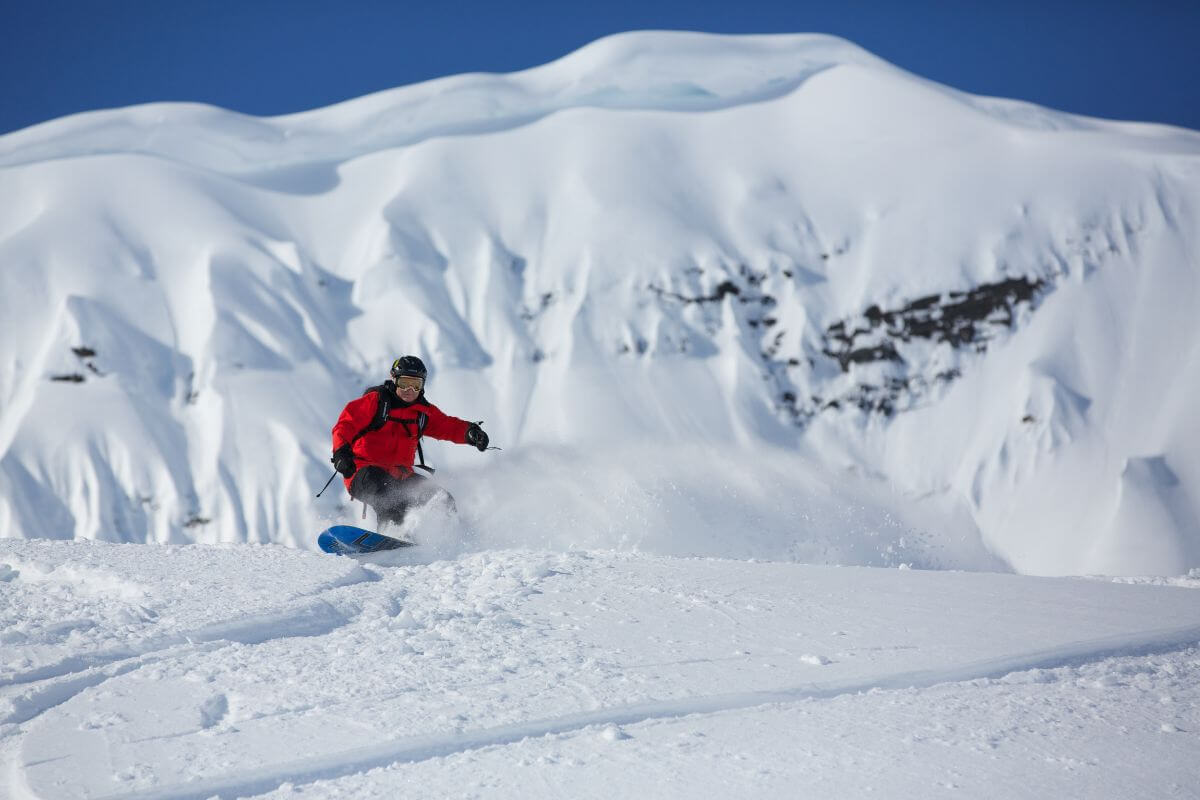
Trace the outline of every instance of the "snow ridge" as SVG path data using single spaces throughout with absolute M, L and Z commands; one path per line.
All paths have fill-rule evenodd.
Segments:
M 272 118 L 254 118 L 199 104 L 155 103 L 128 109 L 84 113 L 4 137 L 0 166 L 13 166 L 54 159 L 130 153 L 177 161 L 268 186 L 280 182 L 291 168 L 311 169 L 313 162 L 330 166 L 382 150 L 413 146 L 435 138 L 502 133 L 571 109 L 710 111 L 772 100 L 792 92 L 813 75 L 843 63 L 860 63 L 890 69 L 888 65 L 847 41 L 824 35 L 722 36 L 667 31 L 622 33 L 599 40 L 549 65 L 507 75 L 474 74 L 449 77 L 385 91 L 318 110 Z M 708 60 L 710 68 L 697 72 L 697 60 Z

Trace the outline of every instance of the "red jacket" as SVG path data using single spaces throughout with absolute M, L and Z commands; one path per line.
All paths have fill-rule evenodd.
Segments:
M 353 442 L 352 447 L 358 469 L 370 466 L 381 467 L 394 477 L 402 479 L 412 474 L 418 443 L 419 413 L 426 414 L 426 420 L 423 435 L 464 445 L 469 422 L 446 414 L 426 400 L 423 393 L 412 404 L 405 404 L 394 396 L 387 419 L 381 428 L 366 433 L 355 441 L 355 437 L 372 422 L 378 409 L 379 395 L 378 391 L 369 391 L 346 405 L 332 431 L 332 444 L 335 451 L 345 444 Z M 344 480 L 348 491 L 354 475 Z

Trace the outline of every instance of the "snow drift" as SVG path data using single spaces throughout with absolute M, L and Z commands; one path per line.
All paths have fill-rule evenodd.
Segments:
M 1100 122 L 1008 100 L 973 97 L 910 75 L 835 37 L 638 33 L 606 38 L 552 64 L 510 75 L 463 75 L 405 87 L 308 113 L 262 120 L 198 105 L 160 104 L 72 116 L 0 138 L 0 535 L 161 542 L 267 541 L 308 546 L 321 519 L 345 518 L 357 509 L 311 496 L 328 475 L 328 431 L 340 408 L 400 353 L 416 352 L 433 367 L 429 395 L 449 413 L 485 421 L 502 455 L 430 446 L 480 541 L 599 546 L 833 563 L 921 565 L 1043 573 L 1183 573 L 1200 563 L 1200 426 L 1190 408 L 1200 384 L 1200 285 L 1195 254 L 1200 223 L 1200 134 L 1168 127 Z

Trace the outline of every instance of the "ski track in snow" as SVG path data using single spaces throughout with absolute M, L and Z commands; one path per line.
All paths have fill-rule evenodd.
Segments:
M 212 642 L 236 642 L 246 644 L 258 644 L 272 639 L 299 636 L 319 636 L 345 624 L 351 618 L 327 602 L 318 599 L 278 613 L 254 615 L 241 619 L 215 623 L 188 633 L 180 633 L 117 651 L 104 651 L 65 659 L 54 664 L 17 674 L 8 679 L 0 679 L 0 687 L 34 683 L 89 670 L 117 662 L 146 658 L 182 645 Z
M 229 798 L 352 778 L 371 772 L 595 729 L 620 739 L 622 727 L 911 690 L 1182 650 L 1200 641 L 1200 613 L 1181 613 L 1178 601 L 1194 596 L 1187 589 L 1093 581 L 644 557 L 628 554 L 490 552 L 422 565 L 381 557 L 370 563 L 269 548 L 255 553 L 265 567 L 307 578 L 285 603 L 246 618 L 220 619 L 132 644 L 126 651 L 83 652 L 6 678 L 0 694 L 9 705 L 0 736 L 16 797 Z M 162 547 L 22 543 L 63 570 L 83 557 L 126 566 L 126 575 L 149 574 L 167 558 L 138 566 L 138 558 L 157 556 Z M 139 591 L 113 580 L 159 620 L 192 599 L 165 580 L 152 580 Z M 239 570 L 239 549 L 210 550 L 210 568 L 224 574 L 227 595 L 251 598 L 257 570 Z M 79 754 L 98 748 L 109 750 L 123 786 Z M 950 595 L 966 612 L 944 611 L 946 632 L 921 624 Z M 345 693 L 321 684 L 318 676 L 343 669 L 352 681 Z M 229 740 L 191 774 L 165 767 L 196 757 Z M 386 656 L 377 676 L 367 671 L 371 644 Z M 1049 605 L 1061 610 L 1061 627 L 1036 621 Z M 1097 617 L 1095 609 L 1121 596 L 1126 609 Z M 986 623 L 999 601 L 1014 620 Z M 36 591 L 38 582 L 20 583 L 19 571 L 6 585 Z M 353 691 L 364 672 L 381 685 Z M 1001 645 L 987 643 L 986 624 L 995 624 Z M 142 750 L 161 775 L 129 754 Z M 346 732 L 372 744 L 346 747 Z M 794 680 L 817 669 L 828 679 Z M 274 686 L 289 673 L 300 686 Z M 157 711 L 177 699 L 184 711 Z M 783 671 L 756 663 L 782 659 Z M 204 557 L 206 548 L 191 547 L 188 558 Z M 312 740 L 331 729 L 327 744 Z M 280 738 L 274 750 L 263 736 Z
M 822 686 L 805 685 L 786 690 L 693 697 L 667 702 L 640 704 L 548 718 L 494 728 L 447 735 L 406 737 L 375 746 L 342 751 L 326 758 L 310 758 L 253 772 L 171 788 L 111 796 L 137 800 L 203 800 L 212 796 L 237 797 L 267 793 L 287 784 L 294 786 L 353 775 L 399 763 L 413 763 L 489 747 L 507 745 L 528 739 L 569 733 L 592 727 L 629 725 L 656 720 L 722 712 L 891 689 L 928 688 L 945 683 L 1004 677 L 1013 672 L 1074 666 L 1119 655 L 1147 655 L 1182 648 L 1200 642 L 1200 625 L 1124 639 L 1084 642 L 1056 651 L 1044 651 L 985 661 L 959 668 L 898 674 L 869 682 Z
M 188 630 L 124 642 L 120 647 L 70 655 L 57 661 L 24 671 L 0 672 L 0 699 L 9 707 L 0 718 L 0 735 L 8 735 L 11 725 L 26 722 L 82 692 L 115 677 L 159 661 L 182 658 L 233 643 L 252 645 L 279 638 L 323 635 L 349 622 L 359 610 L 344 604 L 334 606 L 319 595 L 347 586 L 378 580 L 377 573 L 354 567 L 344 575 L 313 589 L 313 596 L 274 611 L 220 620 Z M 103 600 L 116 589 L 124 588 L 137 599 L 143 599 L 135 584 L 102 573 L 70 583 L 72 591 L 97 594 Z M 21 567 L 30 572 L 31 563 L 10 559 L 0 565 L 6 567 L 8 583 L 20 577 Z M 46 574 L 53 575 L 55 570 L 33 563 L 37 583 L 46 583 Z M 77 579 L 80 571 L 68 569 L 68 574 Z
M 254 645 L 280 638 L 324 635 L 349 622 L 354 616 L 322 600 L 314 600 L 284 612 L 252 616 L 238 620 L 213 624 L 189 633 L 179 634 L 152 641 L 128 650 L 99 652 L 79 657 L 74 657 L 0 681 L 0 688 L 25 685 L 30 687 L 9 699 L 11 710 L 0 719 L 0 725 L 24 722 L 69 699 L 85 689 L 96 686 L 109 679 L 157 661 L 181 658 L 231 643 Z

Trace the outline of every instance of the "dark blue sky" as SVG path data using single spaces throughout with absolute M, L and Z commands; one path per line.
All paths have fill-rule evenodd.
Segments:
M 0 134 L 77 111 L 162 100 L 201 101 L 252 114 L 269 115 L 298 111 L 429 78 L 469 71 L 507 72 L 545 63 L 608 33 L 641 29 L 681 29 L 731 33 L 820 32 L 837 34 L 914 73 L 975 93 L 1026 99 L 1055 108 L 1102 117 L 1166 122 L 1200 130 L 1200 0 L 992 0 L 847 0 L 840 2 L 729 0 L 599 0 L 595 2 L 457 2 L 453 0 L 345 0 L 341 2 L 249 0 L 0 0 Z

